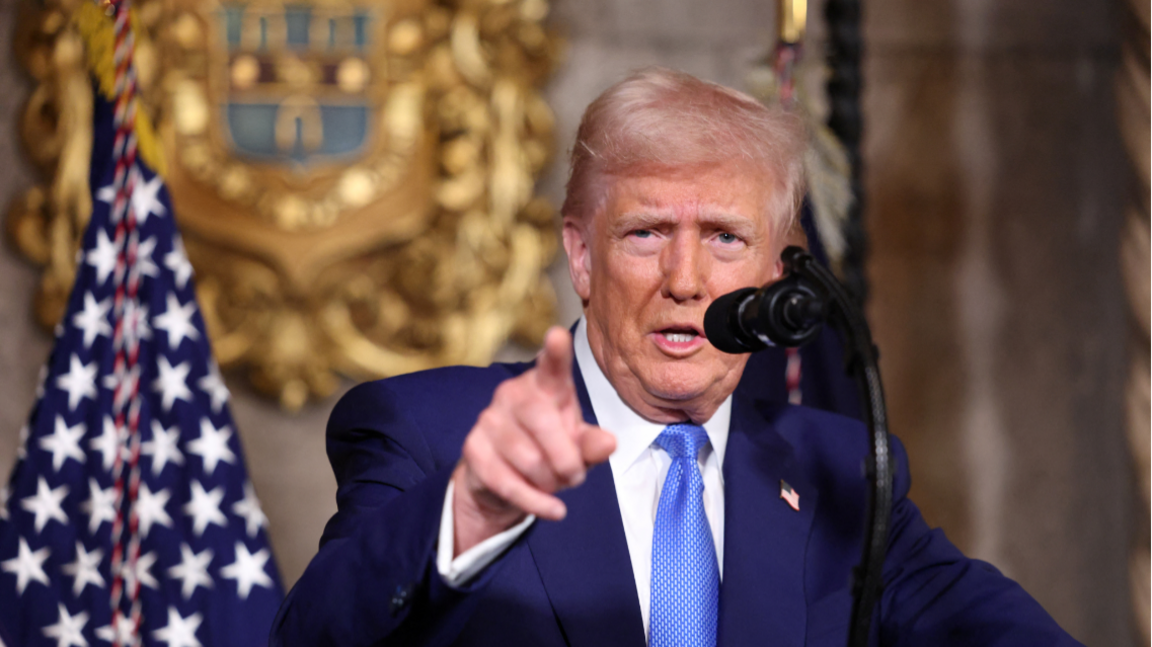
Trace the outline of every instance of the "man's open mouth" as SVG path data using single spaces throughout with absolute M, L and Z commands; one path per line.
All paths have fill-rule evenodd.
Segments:
M 676 343 L 690 343 L 700 336 L 700 332 L 692 328 L 684 327 L 669 327 L 658 332 L 669 342 Z

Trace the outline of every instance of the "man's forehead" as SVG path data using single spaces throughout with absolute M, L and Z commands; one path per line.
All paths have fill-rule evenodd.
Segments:
M 613 193 L 632 202 L 653 206 L 667 205 L 684 200 L 721 197 L 721 201 L 731 200 L 734 196 L 748 192 L 750 185 L 734 178 L 722 180 L 709 177 L 683 178 L 677 177 L 647 176 L 649 177 L 622 178 L 615 183 Z
M 744 219 L 763 216 L 766 199 L 763 189 L 746 176 L 723 174 L 711 174 L 703 176 L 667 175 L 620 178 L 615 182 L 607 214 L 614 219 L 622 217 L 636 218 L 643 217 L 677 218 L 691 216 L 713 220 L 727 220 Z

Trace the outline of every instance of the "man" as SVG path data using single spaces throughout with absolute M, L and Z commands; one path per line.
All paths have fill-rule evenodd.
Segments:
M 779 274 L 778 257 L 802 193 L 803 132 L 795 119 L 734 91 L 668 70 L 651 68 L 610 88 L 588 108 L 577 136 L 562 222 L 572 282 L 585 307 L 574 333 L 552 329 L 536 364 L 435 370 L 361 385 L 337 404 L 328 427 L 328 452 L 337 478 L 339 511 L 327 525 L 318 554 L 281 608 L 274 631 L 275 644 L 582 645 L 844 645 L 851 606 L 850 576 L 861 552 L 866 486 L 861 470 L 867 436 L 858 421 L 763 400 L 753 384 L 740 385 L 747 356 L 721 354 L 703 336 L 703 315 L 712 300 L 737 288 L 764 284 Z M 1075 644 L 1023 590 L 988 565 L 966 559 L 937 531 L 929 530 L 906 495 L 910 484 L 903 447 L 893 440 L 897 474 L 891 538 L 874 628 L 876 642 L 895 645 Z

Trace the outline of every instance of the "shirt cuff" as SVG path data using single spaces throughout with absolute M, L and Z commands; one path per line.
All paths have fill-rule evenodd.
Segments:
M 453 501 L 454 483 L 450 481 L 447 488 L 441 519 L 436 561 L 438 571 L 448 585 L 458 587 L 465 584 L 491 563 L 523 534 L 536 519 L 535 515 L 527 515 L 525 519 L 514 526 L 479 543 L 453 559 L 454 549 L 454 530 Z

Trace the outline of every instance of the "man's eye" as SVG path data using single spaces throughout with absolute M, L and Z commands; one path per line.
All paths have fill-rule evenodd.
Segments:
M 739 237 L 734 234 L 726 232 L 719 234 L 718 238 L 721 243 L 728 244 L 736 243 L 740 240 Z
M 640 229 L 642 230 L 636 230 L 630 233 L 634 236 L 638 238 L 648 238 L 652 236 L 652 232 L 650 230 L 646 230 Z

